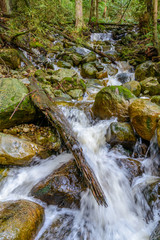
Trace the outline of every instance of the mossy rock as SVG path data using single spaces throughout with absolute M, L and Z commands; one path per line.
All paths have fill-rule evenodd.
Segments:
M 83 63 L 87 63 L 96 61 L 96 57 L 97 58 L 95 53 L 93 52 L 88 53 L 85 57 L 84 57 L 82 61 Z
M 148 93 L 151 97 L 152 96 L 160 94 L 160 85 L 158 81 L 157 82 L 157 78 L 156 78 L 151 77 L 147 78 L 144 80 L 140 82 L 141 86 L 141 90 L 143 94 L 147 95 Z
M 85 182 L 78 169 L 74 160 L 70 160 L 69 162 L 63 165 L 58 169 L 52 173 L 46 178 L 44 179 L 36 185 L 35 185 L 31 191 L 31 195 L 39 199 L 40 199 L 48 204 L 58 205 L 58 207 L 77 208 L 81 207 L 80 206 L 80 198 L 81 192 L 86 190 L 86 187 Z
M 113 76 L 117 74 L 118 73 L 118 69 L 114 67 L 110 64 L 109 63 L 106 67 L 106 72 L 107 70 L 108 75 Z
M 117 117 L 119 121 L 129 121 L 128 108 L 129 105 L 131 100 L 134 100 L 136 97 L 126 88 L 122 86 L 109 86 L 102 89 L 102 90 L 97 93 L 94 104 L 92 109 L 95 117 L 98 117 L 102 119 L 107 119 L 113 117 Z
M 12 240 L 30 240 L 34 239 L 34 238 L 40 229 L 42 225 L 44 216 L 44 211 L 42 207 L 36 203 L 30 201 L 24 200 L 19 200 L 17 201 L 10 201 L 2 203 L 0 203 L 0 239 L 7 240 L 7 239 Z
M 59 69 L 55 71 L 54 72 L 52 76 L 51 81 L 53 83 L 61 82 L 64 78 L 69 78 L 78 77 L 78 75 L 76 71 L 72 69 Z
M 58 61 L 57 64 L 58 67 L 63 68 L 67 68 L 69 69 L 73 66 L 68 62 L 62 61 Z
M 106 141 L 113 146 L 117 144 L 121 144 L 122 145 L 126 148 L 130 149 L 131 148 L 135 145 L 136 141 L 136 136 L 135 138 L 134 132 L 132 126 L 128 123 L 112 122 L 107 130 L 106 137 Z
M 152 96 L 150 100 L 152 100 L 150 101 L 160 106 L 160 95 L 156 95 L 158 96 Z
M 125 83 L 123 86 L 128 89 L 137 97 L 140 95 L 141 91 L 141 86 L 139 82 L 137 81 L 132 81 Z
M 97 68 L 95 67 L 95 63 L 88 62 L 90 63 L 85 63 L 82 65 L 81 72 L 82 77 L 87 78 L 96 78 L 96 75 L 98 72 Z
M 70 95 L 73 99 L 77 99 L 83 96 L 83 91 L 80 89 L 74 89 L 69 91 L 68 90 L 69 97 Z
M 44 151 L 44 149 L 36 144 L 26 140 L 20 139 L 11 135 L 8 134 L 0 133 L 0 165 L 16 165 L 21 166 L 29 164 L 34 156 L 37 154 L 42 154 L 40 153 Z
M 136 99 L 129 107 L 129 114 L 131 122 L 133 127 L 139 135 L 141 137 L 146 140 L 150 141 L 153 136 L 155 132 L 156 126 L 157 128 L 157 123 L 160 118 L 160 107 L 157 105 L 146 99 Z
M 11 68 L 14 69 L 19 68 L 20 66 L 21 61 L 19 55 L 18 51 L 15 49 L 0 49 L 0 64 L 5 65 L 6 65 Z
M 38 81 L 43 82 L 44 82 L 47 75 L 46 72 L 40 69 L 38 69 L 34 74 L 34 75 L 37 79 Z
M 145 79 L 145 78 L 152 77 L 156 77 L 160 82 L 160 63 L 153 63 L 152 61 L 148 61 L 146 62 L 145 62 L 137 66 L 135 72 L 135 77 L 137 81 L 141 81 Z
M 36 111 L 29 97 L 29 96 L 25 98 L 12 118 L 13 119 L 9 119 L 11 115 L 14 111 L 16 107 L 24 97 L 28 94 L 28 90 L 25 85 L 18 80 L 19 79 L 11 78 L 2 78 L 0 82 L 0 129 L 8 128 L 14 126 L 18 124 L 29 122 L 34 120 L 36 115 Z

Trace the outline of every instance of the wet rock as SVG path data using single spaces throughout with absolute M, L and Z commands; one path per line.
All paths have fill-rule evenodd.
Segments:
M 19 55 L 18 51 L 15 49 L 0 49 L 0 64 L 3 64 L 4 66 L 4 63 L 8 66 L 13 69 L 19 68 L 20 66 L 21 61 Z
M 96 54 L 93 52 L 88 53 L 83 59 L 82 62 L 85 63 L 94 62 L 96 59 Z
M 152 233 L 149 239 L 150 240 L 160 240 L 160 221 Z
M 84 182 L 84 178 L 81 175 L 76 165 L 74 160 L 70 160 L 69 162 L 63 165 L 57 170 L 55 171 L 46 178 L 33 187 L 31 191 L 32 196 L 33 196 L 40 199 L 48 204 L 51 204 L 58 205 L 58 207 L 75 208 L 79 208 L 80 204 L 80 196 L 81 192 L 86 190 L 86 186 Z
M 54 71 L 54 72 L 52 76 L 52 80 L 51 78 L 52 83 L 55 83 L 60 82 L 65 78 L 69 78 L 78 77 L 78 75 L 76 71 L 72 69 L 61 69 Z
M 119 73 L 117 76 L 117 80 L 121 82 L 123 84 L 130 81 L 131 80 L 131 76 L 127 73 Z
M 0 168 L 0 182 L 6 177 L 7 177 L 9 170 L 8 168 Z
M 43 70 L 39 69 L 35 72 L 34 76 L 37 78 L 38 81 L 43 82 L 45 80 L 46 76 L 46 74 Z
M 25 200 L 20 200 L 16 201 L 10 201 L 2 203 L 0 203 L 0 239 L 19 240 L 30 240 L 34 239 L 34 238 L 42 225 L 43 220 L 44 212 L 43 208 L 39 205 L 33 202 Z
M 144 80 L 140 82 L 141 86 L 142 93 L 145 94 L 149 94 L 151 96 L 160 94 L 160 85 L 158 81 L 157 82 L 157 78 L 156 78 L 151 77 L 147 78 Z
M 139 82 L 137 81 L 132 81 L 125 83 L 123 86 L 128 89 L 137 97 L 140 95 L 141 91 L 141 86 Z
M 96 78 L 96 73 L 98 73 L 98 70 L 96 68 L 94 63 L 86 63 L 82 65 L 81 71 L 81 75 L 85 78 Z
M 128 123 L 112 122 L 107 130 L 106 135 L 106 141 L 113 146 L 117 144 L 120 144 L 125 147 L 130 149 L 131 147 L 132 149 L 136 142 L 136 140 L 133 129 L 132 128 L 130 124 Z
M 57 151 L 60 149 L 61 145 L 61 141 L 55 129 L 50 127 L 45 127 L 47 126 L 40 127 L 36 125 L 32 124 L 22 124 L 24 125 L 19 125 L 15 127 L 8 129 L 4 129 L 3 132 L 4 133 L 13 135 L 21 139 L 29 141 L 33 143 L 37 144 L 42 147 L 48 151 Z
M 83 91 L 80 89 L 74 89 L 69 91 L 68 90 L 68 94 L 74 99 L 75 99 L 79 98 L 83 96 Z
M 158 95 L 159 96 L 155 96 L 151 97 L 151 102 L 152 102 L 160 106 L 160 96 Z
M 72 60 L 74 65 L 77 66 L 81 63 L 82 59 L 82 56 L 76 53 L 77 54 L 72 54 L 70 55 L 71 59 Z
M 39 239 L 40 240 L 57 240 L 66 240 L 69 235 L 71 231 L 73 222 L 73 216 L 65 214 L 64 215 L 60 215 L 46 230 Z
M 96 78 L 101 79 L 109 77 L 108 76 L 108 72 L 106 71 L 100 71 L 102 72 L 97 72 L 96 74 Z
M 160 118 L 160 107 L 157 105 L 148 100 L 144 99 L 136 99 L 129 107 L 129 114 L 132 125 L 136 131 L 139 135 L 141 137 L 146 140 L 150 141 L 154 133 L 157 126 L 157 123 Z
M 118 73 L 118 69 L 114 67 L 110 64 L 108 64 L 106 69 L 109 75 L 112 76 L 116 75 Z
M 16 107 L 19 103 L 28 93 L 27 87 L 17 79 L 13 78 L 2 78 L 0 82 L 0 129 L 8 128 L 15 125 L 27 122 L 33 121 L 35 118 L 36 112 L 34 107 L 29 97 L 29 96 L 25 98 L 12 118 L 13 119 L 9 119 Z
M 55 97 L 60 97 L 62 100 L 62 98 L 67 101 L 71 100 L 73 98 L 68 94 L 63 93 L 61 90 L 54 90 L 54 92 L 53 92 Z
M 149 61 L 145 62 L 137 66 L 135 72 L 135 76 L 136 80 L 141 81 L 145 79 L 145 78 L 152 77 L 157 77 L 158 81 L 160 81 L 160 63 L 153 63 L 152 61 Z
M 97 93 L 94 104 L 92 109 L 95 117 L 98 117 L 102 119 L 107 119 L 113 117 L 117 117 L 119 121 L 128 121 L 129 119 L 128 111 L 128 107 L 130 103 L 130 101 L 135 99 L 136 98 L 128 89 L 123 87 L 124 86 L 109 86 L 102 89 L 102 90 Z
M 20 165 L 18 166 L 29 164 L 31 161 L 32 157 L 36 155 L 37 154 L 39 154 L 45 150 L 43 149 L 39 146 L 38 145 L 28 141 L 20 139 L 11 135 L 7 134 L 0 133 L 0 164 L 3 165 Z
M 67 68 L 69 69 L 73 66 L 68 62 L 62 61 L 58 61 L 57 64 L 57 66 L 63 68 Z

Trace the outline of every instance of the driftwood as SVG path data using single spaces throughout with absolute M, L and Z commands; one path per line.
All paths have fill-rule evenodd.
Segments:
M 65 143 L 68 148 L 72 153 L 74 156 L 77 165 L 84 177 L 88 186 L 91 190 L 98 204 L 107 207 L 107 205 L 103 191 L 94 173 L 86 161 L 84 156 L 83 151 L 72 130 L 68 121 L 60 110 L 58 106 L 48 97 L 38 84 L 37 80 L 33 77 L 29 79 L 31 83 L 29 86 L 29 91 L 31 92 L 36 91 L 31 96 L 31 98 L 35 105 L 40 109 L 50 122 L 58 131 Z
M 117 63 L 116 63 L 114 58 L 109 55 L 102 52 L 96 49 L 95 49 L 88 45 L 84 43 L 80 43 L 80 45 L 96 53 L 102 57 L 107 57 L 112 63 L 117 65 Z M 68 40 L 72 42 L 77 43 L 76 40 L 75 40 L 67 35 L 61 31 L 54 27 L 53 30 L 59 34 L 63 36 Z

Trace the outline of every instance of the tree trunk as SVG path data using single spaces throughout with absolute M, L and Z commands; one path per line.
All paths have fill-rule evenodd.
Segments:
M 158 0 L 153 0 L 153 41 L 154 45 L 158 50 L 158 36 L 157 23 L 157 19 L 158 5 Z
M 76 20 L 76 24 L 75 25 L 77 29 L 79 29 L 83 27 L 83 13 L 82 4 L 82 0 L 76 0 L 76 17 L 75 15 Z
M 34 94 L 32 94 L 31 98 L 34 103 L 43 113 L 51 123 L 58 131 L 65 143 L 69 150 L 73 153 L 77 166 L 80 170 L 84 177 L 88 186 L 91 190 L 98 204 L 103 205 L 107 207 L 105 196 L 101 187 L 94 173 L 86 161 L 84 156 L 83 151 L 78 141 L 77 141 L 68 121 L 65 117 L 63 113 L 53 100 L 50 99 L 41 88 L 38 83 L 36 79 L 32 77 L 33 78 L 30 78 L 31 85 L 30 83 L 29 89 L 32 93 L 34 90 Z
M 103 14 L 103 18 L 105 18 L 106 19 L 107 7 L 106 3 L 107 5 L 107 1 L 105 0 L 104 3 L 105 1 L 105 6 Z
M 96 0 L 96 24 L 98 24 L 98 16 L 99 18 L 98 8 L 99 0 Z
M 92 18 L 94 15 L 94 0 L 91 0 L 90 12 L 89 23 L 90 25 L 92 22 Z
M 0 8 L 2 12 L 6 14 L 10 14 L 11 12 L 10 4 L 10 0 L 0 0 Z

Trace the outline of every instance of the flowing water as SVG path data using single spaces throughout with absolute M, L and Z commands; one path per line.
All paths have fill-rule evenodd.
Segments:
M 117 163 L 117 159 L 126 158 L 125 152 L 111 150 L 105 141 L 105 134 L 107 129 L 111 122 L 116 121 L 116 119 L 106 120 L 95 122 L 87 117 L 83 110 L 80 110 L 75 107 L 61 107 L 65 115 L 68 119 L 80 143 L 87 161 L 92 168 L 104 192 L 108 204 L 107 208 L 98 205 L 89 189 L 81 194 L 81 205 L 80 210 L 66 209 L 59 209 L 55 206 L 47 206 L 42 202 L 31 197 L 29 193 L 33 186 L 53 171 L 72 158 L 72 154 L 64 153 L 58 156 L 52 156 L 45 160 L 35 158 L 32 166 L 20 168 L 14 168 L 10 171 L 8 176 L 1 184 L 0 201 L 23 199 L 27 199 L 40 203 L 45 209 L 45 221 L 43 226 L 35 240 L 38 240 L 51 223 L 63 215 L 71 216 L 72 220 L 69 227 L 68 221 L 64 221 L 56 236 L 48 234 L 46 239 L 59 239 L 58 236 L 64 228 L 70 228 L 69 232 L 63 240 L 148 240 L 153 229 L 160 218 L 159 213 L 157 208 L 153 209 L 152 217 L 147 220 L 147 215 L 149 207 L 141 191 L 147 184 L 158 181 L 158 177 L 154 176 L 154 167 L 151 158 L 144 158 L 143 163 L 144 172 L 142 176 L 136 177 L 131 185 L 127 177 L 128 175 L 125 169 L 119 167 Z M 119 72 L 123 72 L 121 64 L 118 64 Z M 115 75 L 114 80 L 117 81 Z

